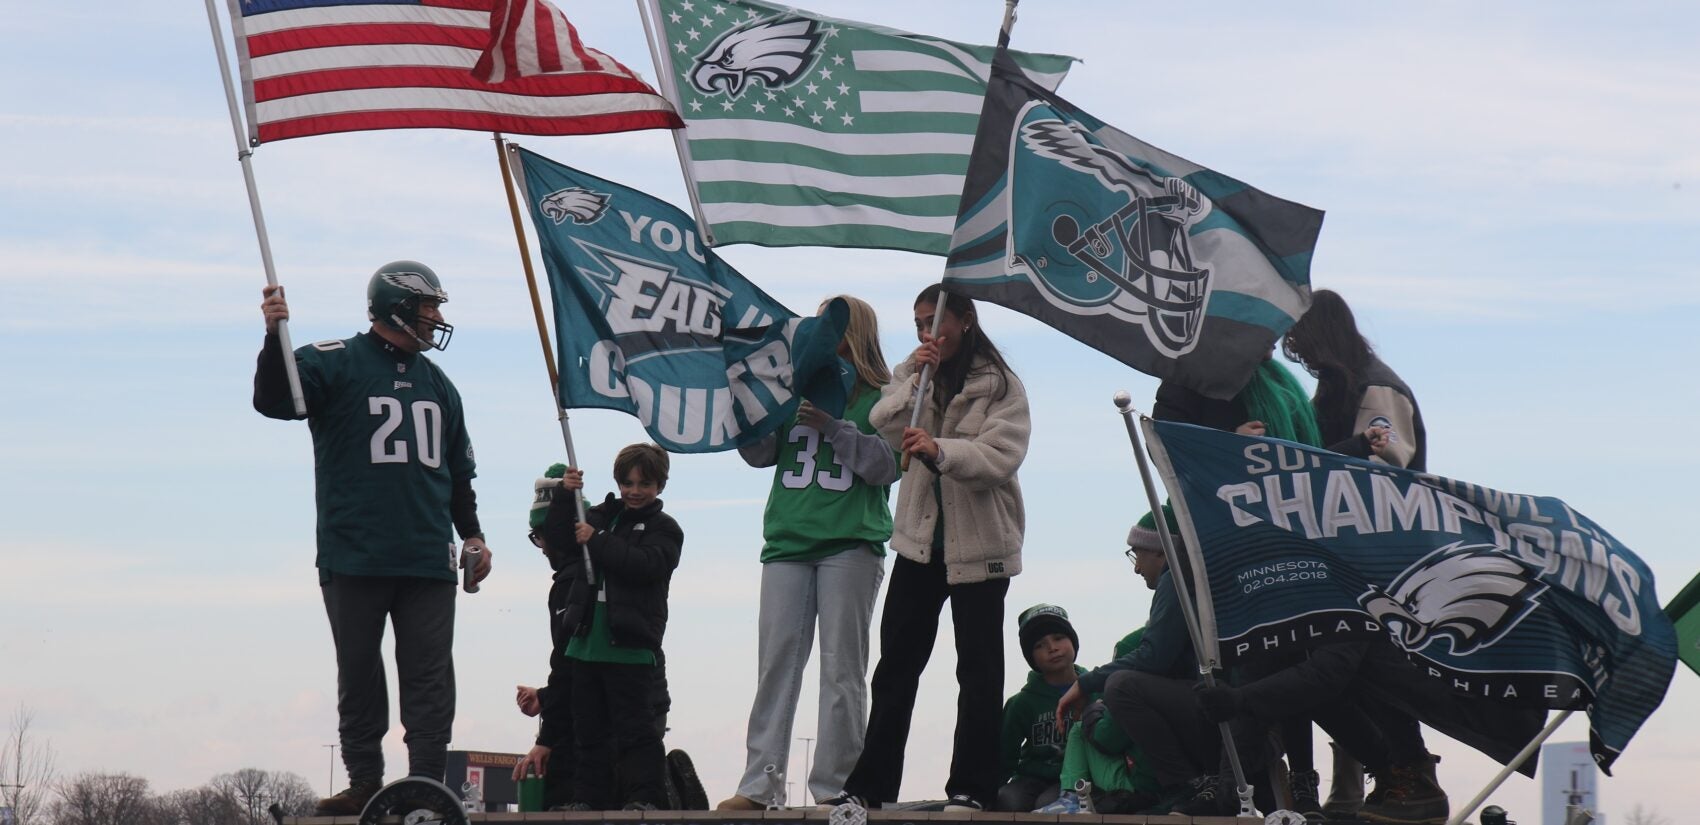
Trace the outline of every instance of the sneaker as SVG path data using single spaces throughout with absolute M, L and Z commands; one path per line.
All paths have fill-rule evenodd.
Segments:
M 582 802 L 570 802 L 554 806 L 549 810 L 559 812 L 586 812 L 594 810 L 590 804 Z
M 952 794 L 941 809 L 944 812 L 980 812 L 984 810 L 984 806 L 967 794 Z
M 359 816 L 371 798 L 380 790 L 381 785 L 378 781 L 353 781 L 349 787 L 331 796 L 319 800 L 315 808 L 314 817 L 338 816 Z
M 1375 786 L 1356 815 L 1361 820 L 1378 823 L 1393 823 L 1397 825 L 1443 825 L 1449 816 L 1449 802 L 1445 793 L 1430 776 L 1434 765 L 1431 760 L 1428 765 L 1393 765 L 1375 777 Z
M 666 754 L 667 771 L 666 775 L 670 777 L 679 797 L 680 810 L 708 810 L 708 798 L 692 761 L 686 752 L 680 749 L 674 749 Z
M 867 809 L 868 805 L 865 799 L 848 791 L 843 791 L 836 795 L 825 799 L 819 800 L 817 804 L 817 809 L 830 811 L 842 806 L 852 806 Z
M 623 806 L 622 810 L 628 811 L 649 812 L 658 810 L 658 807 L 652 803 L 640 800 L 636 800 L 628 803 Z
M 1316 770 L 1291 772 L 1288 776 L 1288 784 L 1292 799 L 1291 810 L 1302 815 L 1309 821 L 1321 821 L 1324 816 L 1319 790 L 1320 776 Z
M 1057 799 L 1046 805 L 1034 810 L 1033 813 L 1053 815 L 1066 814 L 1072 815 L 1082 813 L 1081 797 L 1071 790 L 1066 790 L 1061 792 Z
M 1192 793 L 1191 797 L 1174 806 L 1168 813 L 1187 815 L 1232 815 L 1238 813 L 1237 800 L 1230 799 L 1218 779 L 1217 775 L 1205 775 L 1194 779 L 1191 786 Z
M 714 810 L 721 811 L 759 811 L 768 808 L 765 804 L 737 794 L 717 804 Z

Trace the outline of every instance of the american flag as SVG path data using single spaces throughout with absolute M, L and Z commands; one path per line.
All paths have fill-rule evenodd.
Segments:
M 682 124 L 669 103 L 631 70 L 604 54 L 584 47 L 566 18 L 542 0 L 229 0 L 251 139 L 255 143 L 319 134 L 393 128 L 450 128 L 542 135 L 592 134 L 654 128 L 679 128 Z M 493 81 L 475 77 L 475 67 Z

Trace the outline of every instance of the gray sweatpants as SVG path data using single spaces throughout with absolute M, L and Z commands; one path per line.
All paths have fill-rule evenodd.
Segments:
M 335 646 L 338 669 L 339 734 L 344 763 L 352 782 L 383 782 L 382 740 L 389 727 L 387 686 L 381 648 L 387 618 L 395 628 L 395 654 L 401 718 L 409 755 L 409 775 L 443 780 L 455 708 L 455 682 L 452 657 L 456 584 L 450 581 L 396 576 L 350 576 L 320 571 L 321 590 Z

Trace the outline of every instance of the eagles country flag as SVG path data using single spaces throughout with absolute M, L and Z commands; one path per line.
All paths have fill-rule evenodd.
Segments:
M 1276 341 L 1310 305 L 1309 267 L 1324 213 L 1271 195 L 1121 133 L 1034 83 L 1001 56 L 995 60 L 943 279 L 953 290 L 1028 314 L 1143 372 L 1222 400 L 1235 396 Z
M 538 237 L 551 288 L 560 370 L 559 397 L 563 408 L 613 408 L 636 416 L 656 443 L 673 452 L 709 452 L 731 449 L 775 431 L 804 398 L 836 417 L 843 414 L 854 373 L 835 353 L 848 323 L 849 307 L 842 299 L 830 302 L 820 316 L 801 319 L 752 284 L 700 242 L 694 222 L 677 208 L 646 194 L 573 169 L 514 146 L 518 178 Z
M 1372 463 L 1282 440 L 1247 437 L 1179 423 L 1145 420 L 1151 454 L 1175 505 L 1191 568 L 1203 639 L 1217 648 L 1206 653 L 1225 664 L 1340 640 L 1386 638 L 1454 697 L 1477 697 L 1526 708 L 1585 710 L 1590 718 L 1591 753 L 1605 772 L 1665 695 L 1676 661 L 1676 633 L 1657 600 L 1652 571 L 1606 530 L 1558 498 L 1504 492 L 1472 483 Z
M 653 26 L 661 90 L 674 104 L 688 127 L 676 137 L 712 244 L 751 243 L 768 246 L 877 247 L 942 255 L 947 251 L 994 49 L 830 18 L 786 6 L 748 0 L 643 0 Z M 1014 52 L 1009 55 L 1041 88 L 1055 89 L 1075 58 Z

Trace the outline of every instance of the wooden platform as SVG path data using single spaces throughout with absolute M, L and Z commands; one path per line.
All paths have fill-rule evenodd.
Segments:
M 828 821 L 828 812 L 813 810 L 783 810 L 760 812 L 676 811 L 539 812 L 470 814 L 473 823 L 610 823 L 629 825 L 636 823 L 666 823 L 670 825 L 708 825 L 804 823 L 823 825 Z M 903 825 L 907 823 L 1059 823 L 1063 825 L 1263 825 L 1263 817 L 1247 818 L 1227 816 L 1195 817 L 1176 815 L 1056 815 L 986 812 L 971 813 L 876 810 L 867 812 L 869 822 Z M 285 825 L 358 825 L 358 817 L 284 818 Z M 400 817 L 386 817 L 383 822 L 400 824 Z

